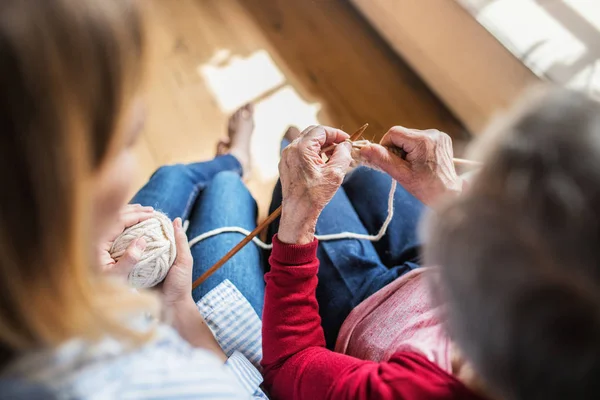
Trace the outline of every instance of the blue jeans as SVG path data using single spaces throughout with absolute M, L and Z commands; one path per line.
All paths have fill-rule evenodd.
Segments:
M 257 211 L 256 203 L 241 180 L 242 169 L 237 159 L 229 155 L 217 157 L 210 161 L 184 165 L 180 164 L 162 167 L 157 170 L 146 184 L 134 197 L 131 202 L 154 207 L 168 215 L 171 219 L 181 217 L 183 221 L 190 220 L 187 234 L 190 239 L 210 230 L 227 226 L 239 226 L 251 231 L 256 227 Z M 264 301 L 263 253 L 253 244 L 249 244 L 199 287 L 192 292 L 193 297 L 196 302 L 224 280 L 229 279 L 247 299 L 260 317 Z M 191 249 L 194 260 L 193 273 L 194 280 L 200 276 L 240 241 L 245 236 L 238 233 L 225 233 L 207 239 L 197 244 Z
M 423 204 L 399 185 L 394 196 L 395 214 L 385 236 L 378 242 L 351 239 L 347 240 L 320 242 L 317 253 L 320 263 L 318 275 L 319 281 L 316 293 L 320 314 L 328 348 L 333 349 L 342 323 L 353 309 L 364 300 L 400 276 L 418 267 L 420 263 L 420 244 L 417 233 L 417 225 L 424 208 Z M 387 216 L 387 203 L 391 182 L 389 175 L 360 166 L 348 176 L 342 186 L 322 212 L 316 226 L 316 233 L 321 235 L 347 231 L 364 234 L 377 234 Z M 271 206 L 272 211 L 281 204 L 281 187 L 279 182 L 275 189 Z M 270 227 L 269 238 L 277 232 L 279 220 Z

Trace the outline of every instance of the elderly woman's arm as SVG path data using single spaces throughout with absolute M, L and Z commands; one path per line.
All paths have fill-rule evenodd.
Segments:
M 338 145 L 327 165 L 319 157 L 320 148 L 329 144 L 343 142 L 348 135 L 330 128 L 316 127 L 310 129 L 285 150 L 280 164 L 283 198 L 283 211 L 278 235 L 273 238 L 274 247 L 270 258 L 271 270 L 266 276 L 265 306 L 263 313 L 263 361 L 265 384 L 273 399 L 297 400 L 342 399 L 408 399 L 441 398 L 450 391 L 457 390 L 449 385 L 447 374 L 416 353 L 397 353 L 388 362 L 378 363 L 362 360 L 327 350 L 315 295 L 319 262 L 316 255 L 317 242 L 314 238 L 316 221 L 321 211 L 339 187 L 350 161 L 350 149 L 347 143 Z
M 266 276 L 266 294 L 263 315 L 263 351 L 264 383 L 272 399 L 299 400 L 360 400 L 377 399 L 384 400 L 403 399 L 408 400 L 446 398 L 472 399 L 462 388 L 452 384 L 445 372 L 419 354 L 406 352 L 396 353 L 386 362 L 378 363 L 359 359 L 325 349 L 325 340 L 318 311 L 318 305 L 315 295 L 319 262 L 316 256 L 317 241 L 302 245 L 285 244 L 275 237 L 273 251 L 270 258 L 271 270 Z
M 397 126 L 390 129 L 383 138 L 380 145 L 373 144 L 362 149 L 360 154 L 368 163 L 375 166 L 388 173 L 407 190 L 426 205 L 433 205 L 440 197 L 461 194 L 463 184 L 462 179 L 457 176 L 453 162 L 453 151 L 451 138 L 446 134 L 437 130 L 423 130 L 410 129 Z M 401 158 L 399 154 L 405 155 Z

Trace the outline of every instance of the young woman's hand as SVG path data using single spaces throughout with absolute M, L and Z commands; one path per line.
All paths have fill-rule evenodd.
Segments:
M 142 238 L 132 242 L 124 254 L 118 261 L 112 258 L 110 254 L 110 250 L 117 237 L 126 229 L 152 217 L 154 212 L 153 207 L 145 207 L 138 204 L 129 204 L 122 208 L 120 215 L 119 222 L 109 234 L 108 239 L 99 245 L 99 259 L 102 270 L 126 279 L 130 272 L 139 260 L 146 246 L 146 241 Z
M 176 218 L 173 223 L 177 255 L 175 261 L 162 285 L 162 289 L 164 304 L 171 310 L 172 322 L 173 326 L 185 340 L 193 346 L 207 349 L 213 351 L 224 363 L 227 358 L 199 311 L 192 297 L 192 281 L 193 259 L 186 234 L 183 229 L 181 218 Z
M 181 218 L 176 218 L 173 222 L 174 234 L 176 245 L 177 256 L 164 281 L 162 287 L 163 297 L 166 304 L 170 306 L 175 306 L 187 302 L 193 302 L 191 294 L 192 290 L 192 281 L 193 259 L 188 241 L 187 236 L 183 229 Z
M 281 160 L 279 164 L 283 199 L 282 204 L 283 208 L 278 237 L 283 243 L 298 244 L 304 244 L 312 242 L 318 217 L 340 186 L 351 163 L 351 145 L 345 142 L 350 136 L 346 133 L 337 129 L 321 126 L 313 126 L 305 130 L 300 137 L 293 142 L 283 151 Z M 327 163 L 320 157 L 322 149 L 333 144 L 337 144 Z
M 389 174 L 396 180 L 408 191 L 425 204 L 430 205 L 434 203 L 442 196 L 450 194 L 460 194 L 462 187 L 462 180 L 457 176 L 453 162 L 453 155 L 452 140 L 446 133 L 436 130 L 423 130 L 411 129 L 397 126 L 390 129 L 382 139 L 380 145 L 372 144 L 362 149 L 361 154 L 366 160 Z M 404 153 L 406 157 L 401 157 L 394 149 L 398 149 Z

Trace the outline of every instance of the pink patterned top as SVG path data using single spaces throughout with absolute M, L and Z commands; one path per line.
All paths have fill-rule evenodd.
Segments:
M 395 353 L 405 351 L 421 354 L 447 372 L 452 374 L 451 361 L 451 343 L 438 317 L 441 311 L 439 307 L 434 307 L 431 302 L 427 280 L 428 271 L 431 272 L 432 268 L 420 268 L 404 275 L 375 293 L 355 308 L 344 322 L 337 340 L 336 351 L 365 360 L 370 360 L 378 362 L 387 361 Z

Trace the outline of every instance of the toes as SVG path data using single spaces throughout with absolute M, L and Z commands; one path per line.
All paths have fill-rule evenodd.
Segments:
M 230 120 L 234 121 L 238 119 L 242 116 L 243 109 L 241 108 L 239 109 L 237 109 L 232 115 L 230 119 Z
M 254 110 L 254 106 L 252 103 L 248 103 L 241 107 L 236 110 L 231 116 L 229 120 L 230 124 L 235 123 L 238 119 L 242 118 L 245 119 L 249 119 L 253 116 Z
M 235 143 L 239 137 L 245 138 L 252 134 L 254 127 L 254 121 L 253 117 L 254 107 L 253 105 L 249 103 L 239 108 L 230 118 L 228 124 L 228 134 L 230 139 Z M 233 147 L 233 143 L 231 144 Z
M 254 107 L 252 103 L 249 103 L 240 108 L 241 116 L 246 119 L 248 119 L 252 117 L 254 111 Z

